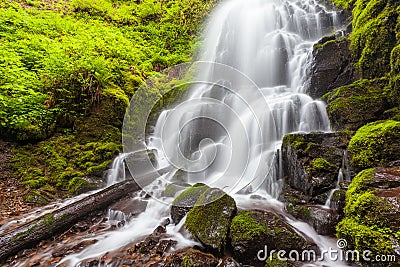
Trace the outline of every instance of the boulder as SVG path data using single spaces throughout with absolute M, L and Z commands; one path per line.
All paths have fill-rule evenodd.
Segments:
M 349 85 L 336 88 L 333 92 L 325 94 L 323 98 L 327 103 L 327 111 L 333 130 L 356 130 L 367 123 L 386 118 L 385 110 L 389 109 L 385 88 L 389 84 L 386 78 L 381 79 L 371 80 L 359 80 Z
M 203 193 L 209 189 L 211 188 L 206 185 L 202 184 L 198 183 L 200 184 L 196 184 L 189 188 L 185 190 L 175 198 L 172 204 L 171 209 L 171 215 L 172 221 L 176 224 L 178 224 L 182 219 L 196 203 L 198 199 Z
M 321 98 L 322 96 L 336 88 L 350 84 L 355 80 L 356 72 L 353 66 L 351 53 L 349 48 L 350 42 L 347 37 L 337 37 L 333 35 L 321 39 L 318 43 L 314 45 L 313 54 L 313 63 L 308 71 L 309 71 L 309 78 L 306 85 L 308 88 L 309 95 L 314 98 Z
M 327 197 L 328 192 L 336 187 L 339 171 L 343 166 L 346 161 L 344 157 L 348 142 L 350 137 L 348 132 L 340 132 L 336 133 L 325 133 L 295 134 L 289 134 L 284 137 L 282 147 L 282 153 L 284 169 L 284 176 L 285 182 L 291 188 L 301 192 L 308 197 L 316 199 L 317 195 L 325 194 L 324 199 L 320 199 L 318 204 L 324 204 Z
M 218 188 L 210 188 L 203 193 L 198 199 L 194 207 L 188 212 L 185 224 L 185 228 L 208 249 L 217 253 L 222 253 L 225 247 L 232 218 L 235 216 L 237 208 L 234 199 Z
M 355 169 L 361 170 L 368 168 L 387 165 L 389 163 L 400 159 L 400 121 L 390 120 L 380 121 L 370 123 L 360 128 L 351 139 L 348 149 L 351 154 L 351 166 Z M 386 174 L 384 177 L 388 177 Z
M 335 228 L 342 218 L 338 213 L 328 208 L 326 208 L 322 206 L 311 206 L 307 207 L 310 213 L 308 220 L 306 222 L 311 225 L 315 229 L 318 234 L 323 235 L 327 235 L 334 236 L 336 232 Z
M 230 230 L 230 238 L 234 256 L 237 260 L 243 264 L 247 264 L 257 266 L 264 266 L 265 262 L 258 259 L 257 255 L 260 250 L 264 250 L 266 245 L 268 251 L 274 250 L 284 250 L 288 252 L 292 250 L 295 250 L 299 252 L 311 247 L 310 245 L 304 237 L 299 235 L 293 228 L 273 212 L 261 210 L 252 210 L 248 211 L 241 211 L 237 216 L 233 218 Z
M 400 245 L 398 234 L 400 230 L 400 212 L 399 208 L 400 198 L 400 163 L 393 163 L 387 168 L 382 167 L 367 169 L 359 173 L 353 180 L 346 194 L 345 218 L 337 225 L 337 234 L 339 238 L 343 238 L 347 240 L 348 244 L 347 248 L 362 251 L 367 249 L 371 251 L 371 258 L 378 254 L 397 255 L 397 261 L 384 266 L 400 266 L 400 253 L 399 249 Z M 367 264 L 366 266 L 372 266 Z

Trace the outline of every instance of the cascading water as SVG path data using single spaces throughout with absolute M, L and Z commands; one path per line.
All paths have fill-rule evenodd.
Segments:
M 162 196 L 163 187 L 176 180 L 175 173 L 179 170 L 186 174 L 183 182 L 191 184 L 198 182 L 221 188 L 233 196 L 241 207 L 251 206 L 254 199 L 249 196 L 256 194 L 263 197 L 264 204 L 281 211 L 282 204 L 274 199 L 280 194 L 282 166 L 279 162 L 279 150 L 284 134 L 292 132 L 329 131 L 330 127 L 324 104 L 307 96 L 305 86 L 306 70 L 313 44 L 325 34 L 331 34 L 340 26 L 335 11 L 329 11 L 315 0 L 230 0 L 220 5 L 209 22 L 204 37 L 205 41 L 200 59 L 196 66 L 195 81 L 190 87 L 189 97 L 174 109 L 163 111 L 159 117 L 153 133 L 148 139 L 145 147 L 156 151 L 157 168 L 172 166 L 173 170 L 145 188 L 153 193 L 154 198 L 149 200 L 146 211 L 117 231 L 97 238 L 99 242 L 78 254 L 66 257 L 63 262 L 74 266 L 84 259 L 98 257 L 106 252 L 135 241 L 139 237 L 150 233 L 168 214 L 168 206 L 162 202 L 170 202 L 172 198 L 159 200 Z M 288 220 L 293 226 L 310 237 L 322 248 L 332 245 L 332 240 L 321 237 L 303 223 Z M 179 241 L 178 246 L 189 246 L 195 243 L 182 235 L 181 226 L 170 226 L 167 231 Z M 115 180 L 125 168 L 123 154 L 115 164 L 109 178 L 109 183 Z M 331 266 L 340 266 L 337 262 Z

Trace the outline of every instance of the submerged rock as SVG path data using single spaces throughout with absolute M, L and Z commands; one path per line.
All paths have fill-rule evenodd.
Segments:
M 200 184 L 196 184 L 189 188 L 185 190 L 175 198 L 172 204 L 171 209 L 171 216 L 172 220 L 175 224 L 179 223 L 182 219 L 196 203 L 199 197 L 206 191 L 211 188 L 206 185 L 199 183 Z
M 185 224 L 186 229 L 206 247 L 217 253 L 222 253 L 225 247 L 232 218 L 235 216 L 237 208 L 234 199 L 218 188 L 210 188 L 203 193 L 198 199 L 194 207 L 188 212 Z
M 258 252 L 267 246 L 267 251 L 276 250 L 283 250 L 287 251 L 294 250 L 301 252 L 301 251 L 310 247 L 306 239 L 298 234 L 291 226 L 284 221 L 276 214 L 270 211 L 256 210 L 249 211 L 241 211 L 232 221 L 230 232 L 230 238 L 234 256 L 238 260 L 242 263 L 257 266 L 264 266 L 265 261 L 260 261 L 257 256 Z

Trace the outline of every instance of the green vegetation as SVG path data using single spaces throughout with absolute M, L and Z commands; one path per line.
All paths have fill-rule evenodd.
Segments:
M 359 251 L 372 250 L 372 255 L 383 254 L 394 254 L 393 244 L 396 239 L 394 229 L 390 229 L 391 223 L 388 219 L 393 211 L 391 205 L 384 199 L 374 195 L 374 190 L 370 185 L 374 180 L 375 169 L 366 169 L 358 174 L 354 179 L 350 185 L 346 195 L 345 219 L 340 222 L 336 228 L 338 237 L 346 239 L 348 243 L 348 249 L 355 249 Z
M 236 243 L 242 240 L 252 240 L 257 237 L 261 237 L 263 235 L 267 235 L 270 231 L 267 225 L 261 224 L 255 219 L 250 215 L 257 215 L 256 212 L 249 211 L 245 211 L 240 213 L 234 217 L 231 224 L 230 233 L 231 238 L 233 243 Z
M 222 253 L 225 247 L 232 219 L 236 213 L 236 204 L 234 199 L 221 190 L 216 188 L 210 188 L 203 193 L 198 199 L 195 205 L 187 214 L 185 224 L 185 228 L 203 244 L 218 253 Z
M 82 177 L 101 173 L 113 157 L 121 149 L 120 145 L 122 120 L 130 99 L 136 90 L 148 77 L 165 68 L 190 60 L 198 45 L 197 37 L 203 20 L 215 3 L 215 0 L 155 0 L 133 1 L 89 0 L 57 1 L 1 1 L 0 7 L 0 133 L 3 138 L 31 144 L 16 147 L 14 162 L 15 174 L 38 196 L 41 192 L 37 190 L 45 186 L 74 193 L 84 184 Z
M 339 87 L 332 92 L 325 95 L 323 97 L 328 103 L 327 111 L 334 128 L 341 129 L 356 130 L 367 123 L 383 118 L 384 111 L 390 107 L 389 105 L 391 94 L 388 94 L 388 80 L 385 78 L 372 80 L 362 79 L 347 86 Z
M 352 154 L 351 161 L 352 166 L 360 169 L 369 167 L 380 166 L 400 158 L 400 122 L 391 120 L 379 121 L 368 124 L 360 128 L 352 138 L 349 144 L 349 152 Z
M 312 161 L 312 169 L 318 172 L 319 171 L 325 171 L 330 169 L 335 168 L 335 165 L 331 163 L 323 158 L 317 158 Z

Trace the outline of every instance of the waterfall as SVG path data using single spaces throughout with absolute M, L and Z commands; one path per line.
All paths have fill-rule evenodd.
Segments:
M 156 167 L 161 168 L 171 166 L 172 170 L 143 189 L 152 195 L 144 212 L 116 231 L 97 238 L 99 242 L 80 253 L 68 256 L 62 260 L 76 267 L 83 259 L 99 257 L 106 252 L 128 244 L 149 233 L 163 220 L 169 216 L 169 207 L 164 203 L 171 203 L 173 199 L 162 196 L 164 186 L 178 181 L 187 184 L 201 182 L 213 187 L 219 187 L 234 197 L 240 206 L 253 206 L 251 201 L 261 200 L 278 209 L 283 205 L 277 201 L 282 185 L 282 156 L 279 150 L 284 135 L 292 132 L 331 131 L 324 103 L 308 96 L 305 80 L 313 44 L 325 34 L 332 34 L 339 25 L 337 14 L 321 5 L 315 0 L 229 0 L 223 2 L 212 15 L 204 32 L 204 43 L 197 62 L 193 63 L 194 72 L 189 88 L 189 95 L 177 107 L 161 112 L 151 135 L 146 137 L 145 148 L 155 151 Z M 300 228 L 322 248 L 332 246 L 332 240 L 318 235 L 305 224 L 287 219 L 294 227 Z M 178 247 L 191 246 L 197 243 L 185 237 L 181 222 L 178 226 L 171 225 L 167 227 L 168 233 L 178 241 Z M 109 183 L 113 183 L 125 175 L 125 153 L 115 161 L 109 176 Z M 328 266 L 340 266 L 336 263 Z M 113 217 L 124 216 L 118 214 Z
M 158 151 L 160 164 L 171 164 L 177 169 L 184 170 L 187 175 L 186 182 L 191 183 L 202 182 L 214 187 L 219 187 L 232 194 L 240 192 L 266 195 L 275 198 L 279 195 L 281 184 L 279 174 L 277 151 L 285 134 L 292 132 L 329 131 L 330 127 L 324 103 L 307 96 L 305 86 L 306 70 L 313 44 L 325 34 L 332 33 L 337 25 L 336 13 L 328 10 L 313 0 L 292 1 L 288 0 L 228 0 L 218 8 L 209 22 L 204 35 L 205 42 L 195 69 L 194 81 L 188 98 L 177 107 L 163 112 L 155 126 L 155 132 L 149 139 L 148 147 Z

